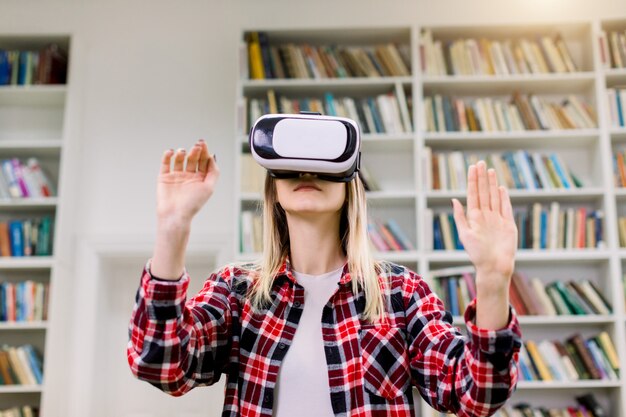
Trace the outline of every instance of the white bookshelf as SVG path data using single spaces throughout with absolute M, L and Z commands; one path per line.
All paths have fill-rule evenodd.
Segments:
M 55 269 L 57 265 L 56 248 L 59 230 L 57 226 L 59 213 L 62 158 L 64 143 L 68 84 L 53 85 L 0 86 L 0 159 L 16 157 L 22 160 L 32 156 L 37 157 L 43 169 L 57 191 L 56 197 L 14 199 L 0 202 L 0 216 L 5 220 L 16 218 L 36 218 L 44 216 L 52 216 L 51 239 L 52 256 L 0 257 L 0 282 L 19 282 L 30 280 L 40 283 L 50 283 L 49 304 L 53 303 Z M 48 332 L 52 324 L 49 305 L 48 320 L 31 322 L 0 322 L 0 339 L 3 345 L 16 346 L 32 344 L 43 359 L 43 373 L 44 383 L 40 385 L 0 385 L 0 410 L 16 406 L 28 405 L 38 408 L 43 413 L 43 400 L 47 370 L 55 360 L 49 358 Z M 70 37 L 66 35 L 28 35 L 10 35 L 0 34 L 0 48 L 23 50 L 37 50 L 54 41 L 70 54 Z
M 626 27 L 625 18 L 610 21 L 596 20 L 548 24 L 429 26 L 410 25 L 406 26 L 342 29 L 266 30 L 271 44 L 287 42 L 321 44 L 369 45 L 390 41 L 410 44 L 412 67 L 410 77 L 339 79 L 239 80 L 237 87 L 237 112 L 240 116 L 235 132 L 236 175 L 235 184 L 241 184 L 241 154 L 247 150 L 247 131 L 241 126 L 242 98 L 261 98 L 270 88 L 291 97 L 318 96 L 329 90 L 337 97 L 344 95 L 359 97 L 393 90 L 397 84 L 412 94 L 414 133 L 363 135 L 363 162 L 381 185 L 382 191 L 367 193 L 371 214 L 394 217 L 404 228 L 416 247 L 414 251 L 376 253 L 377 257 L 407 265 L 425 278 L 430 270 L 470 264 L 465 251 L 434 251 L 425 239 L 432 238 L 432 225 L 425 224 L 425 210 L 452 212 L 450 198 L 458 198 L 465 204 L 465 190 L 427 190 L 424 186 L 421 159 L 426 146 L 439 153 L 457 150 L 475 153 L 523 149 L 558 153 L 586 186 L 580 189 L 550 190 L 510 190 L 514 211 L 536 201 L 546 204 L 556 200 L 563 207 L 583 206 L 604 211 L 604 249 L 541 250 L 519 249 L 516 258 L 516 270 L 536 275 L 545 281 L 587 278 L 595 282 L 613 306 L 613 314 L 607 315 L 540 317 L 520 316 L 524 338 L 536 340 L 559 338 L 563 340 L 577 332 L 589 337 L 603 330 L 609 332 L 621 359 L 622 378 L 618 381 L 520 382 L 510 403 L 528 401 L 535 405 L 562 406 L 575 404 L 574 396 L 591 391 L 611 416 L 626 416 L 626 380 L 623 375 L 626 368 L 626 322 L 622 276 L 626 271 L 626 249 L 619 248 L 617 236 L 617 215 L 626 215 L 626 190 L 613 186 L 611 161 L 613 148 L 626 146 L 626 128 L 613 129 L 608 122 L 605 91 L 607 87 L 626 83 L 626 70 L 605 70 L 599 61 L 597 37 L 602 27 Z M 425 132 L 423 97 L 432 94 L 444 94 L 470 98 L 486 96 L 509 97 L 514 90 L 560 100 L 570 93 L 582 98 L 594 108 L 598 117 L 598 128 L 588 129 L 507 132 Z M 536 34 L 561 35 L 580 71 L 569 73 L 530 74 L 502 76 L 435 76 L 422 73 L 418 49 L 420 33 L 424 29 L 431 29 L 434 38 L 446 41 L 471 37 L 499 40 L 522 38 L 533 39 Z M 237 213 L 233 229 L 236 233 L 234 252 L 237 259 L 257 259 L 259 253 L 239 253 L 240 211 L 258 207 L 261 200 L 261 192 L 242 192 L 237 185 L 234 190 Z M 422 416 L 436 415 L 423 401 L 419 411 Z M 462 319 L 455 316 L 454 323 L 463 327 Z M 244 32 L 265 30 L 250 27 Z M 388 161 L 396 161 L 392 166 L 382 166 Z

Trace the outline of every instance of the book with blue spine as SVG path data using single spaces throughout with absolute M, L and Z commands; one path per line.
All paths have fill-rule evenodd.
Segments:
M 9 222 L 10 239 L 12 256 L 23 256 L 23 246 L 22 225 L 20 221 L 15 220 Z
M 335 116 L 337 115 L 334 101 L 334 97 L 333 93 L 327 91 L 324 95 L 324 100 L 326 104 L 327 115 L 331 116 Z
M 459 306 L 456 287 L 457 283 L 457 277 L 448 277 L 447 284 L 447 291 L 450 302 L 448 308 L 451 312 L 453 316 L 459 316 Z
M 565 189 L 566 188 L 571 188 L 571 184 L 570 184 L 568 179 L 565 174 L 564 169 L 565 168 L 561 166 L 555 153 L 550 153 L 549 157 L 552 162 L 557 174 L 559 177 Z
M 43 384 L 43 369 L 41 361 L 32 345 L 28 344 L 23 346 L 29 360 L 29 364 L 32 370 L 36 380 L 37 384 Z
M 384 126 L 383 128 L 382 118 L 377 107 L 375 100 L 373 97 L 368 97 L 367 102 L 373 117 L 374 122 L 376 129 L 376 133 L 385 133 Z
M 526 156 L 523 151 L 519 150 L 513 154 L 513 159 L 520 172 L 524 179 L 526 189 L 530 190 L 534 190 L 538 188 L 535 182 L 533 173 L 529 163 Z
M 546 210 L 542 209 L 541 211 L 540 220 L 540 247 L 541 249 L 545 249 L 547 248 L 547 244 L 548 222 L 548 214 Z
M 440 250 L 444 249 L 441 227 L 440 223 L 439 216 L 434 216 L 433 221 L 433 244 L 434 250 Z

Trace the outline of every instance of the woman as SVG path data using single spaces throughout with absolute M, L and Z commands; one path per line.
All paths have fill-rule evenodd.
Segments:
M 200 293 L 185 301 L 189 277 L 184 268 L 185 248 L 192 218 L 211 196 L 220 172 L 202 139 L 186 155 L 184 149 L 166 151 L 163 156 L 157 194 L 158 231 L 154 253 L 144 268 L 129 329 L 128 360 L 134 375 L 177 397 L 197 386 L 214 384 L 223 373 L 227 375 L 223 416 L 415 416 L 411 387 L 415 385 L 431 407 L 465 416 L 491 416 L 513 392 L 517 379 L 517 360 L 521 337 L 517 319 L 507 300 L 518 235 L 507 190 L 498 186 L 495 174 L 482 161 L 468 170 L 467 216 L 459 200 L 452 200 L 459 236 L 476 270 L 477 297 L 464 312 L 469 338 L 465 338 L 451 324 L 451 316 L 420 276 L 403 266 L 372 261 L 367 238 L 365 193 L 359 176 L 347 183 L 329 182 L 308 174 L 290 179 L 266 178 L 264 209 L 264 254 L 260 264 L 228 265 L 210 275 Z

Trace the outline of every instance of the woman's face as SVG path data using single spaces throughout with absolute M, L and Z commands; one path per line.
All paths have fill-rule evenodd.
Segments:
M 275 182 L 278 201 L 286 213 L 297 214 L 310 214 L 339 213 L 346 199 L 346 187 L 345 183 L 334 182 L 322 180 L 311 174 L 303 174 L 301 177 L 289 179 L 276 179 Z

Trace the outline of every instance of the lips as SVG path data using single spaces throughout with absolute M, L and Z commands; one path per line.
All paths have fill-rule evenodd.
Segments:
M 297 185 L 294 191 L 297 191 L 303 189 L 310 189 L 320 191 L 322 190 L 313 183 L 309 182 L 305 182 Z

